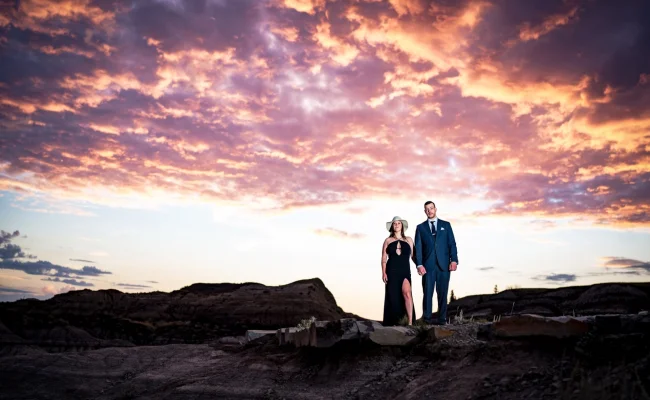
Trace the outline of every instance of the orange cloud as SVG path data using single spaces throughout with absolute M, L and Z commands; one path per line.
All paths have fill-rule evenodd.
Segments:
M 412 0 L 373 2 L 281 1 L 246 11 L 244 3 L 234 2 L 198 13 L 189 8 L 171 11 L 162 3 L 103 11 L 89 2 L 68 0 L 58 10 L 42 1 L 23 2 L 12 28 L 3 16 L 2 46 L 13 49 L 2 61 L 8 78 L 0 84 L 0 124 L 3 135 L 0 188 L 36 196 L 49 196 L 63 202 L 81 199 L 124 206 L 153 207 L 163 201 L 217 201 L 262 198 L 269 207 L 284 208 L 390 196 L 395 180 L 403 184 L 405 197 L 413 191 L 460 195 L 495 203 L 490 213 L 498 214 L 581 217 L 600 222 L 604 216 L 615 224 L 647 225 L 648 140 L 649 116 L 642 108 L 649 71 L 636 71 L 633 47 L 617 46 L 609 49 L 617 57 L 590 54 L 588 48 L 561 37 L 567 24 L 578 30 L 594 12 L 579 15 L 573 8 L 536 15 L 532 24 L 526 2 L 508 7 L 486 1 L 438 4 Z M 25 46 L 17 30 L 36 32 L 40 39 Z M 558 59 L 579 50 L 586 61 L 563 62 Z M 423 182 L 422 176 L 436 175 L 435 182 Z M 286 26 L 287 14 L 299 21 Z
M 13 18 L 10 22 L 21 29 L 27 29 L 42 33 L 53 35 L 65 35 L 69 32 L 63 28 L 58 28 L 43 24 L 41 22 L 56 18 L 64 22 L 71 21 L 77 21 L 83 19 L 88 19 L 96 28 L 108 31 L 112 31 L 115 26 L 115 13 L 110 11 L 105 11 L 98 7 L 93 5 L 91 0 L 62 0 L 54 2 L 49 0 L 20 0 L 18 11 L 13 11 Z
M 286 27 L 282 28 L 278 27 L 272 27 L 271 32 L 276 35 L 277 35 L 290 42 L 295 42 L 298 40 L 299 34 L 297 27 Z
M 573 7 L 572 9 L 565 13 L 554 14 L 546 18 L 543 22 L 536 26 L 531 26 L 531 24 L 527 22 L 521 27 L 519 34 L 519 38 L 523 41 L 537 40 L 540 37 L 549 33 L 558 27 L 569 24 L 574 19 L 575 19 L 578 12 L 578 7 Z
M 342 65 L 345 66 L 349 65 L 357 56 L 359 54 L 359 50 L 355 47 L 345 42 L 330 34 L 330 24 L 323 20 L 317 27 L 317 31 L 314 35 L 314 39 L 323 47 L 332 52 L 330 55 L 333 60 Z
M 410 14 L 415 15 L 422 13 L 425 9 L 425 5 L 423 1 L 419 0 L 388 0 L 393 7 L 399 16 Z
M 284 7 L 293 9 L 297 11 L 306 13 L 312 15 L 319 9 L 324 7 L 326 0 L 282 0 L 282 4 Z

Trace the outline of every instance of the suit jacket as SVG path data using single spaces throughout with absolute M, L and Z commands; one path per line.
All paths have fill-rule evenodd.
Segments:
M 427 270 L 437 267 L 444 271 L 449 271 L 449 265 L 452 261 L 458 263 L 457 249 L 454 234 L 450 223 L 438 218 L 436 239 L 433 238 L 428 220 L 420 224 L 416 227 L 415 240 L 415 248 L 416 266 L 423 265 Z M 434 249 L 435 245 L 435 258 L 433 257 Z

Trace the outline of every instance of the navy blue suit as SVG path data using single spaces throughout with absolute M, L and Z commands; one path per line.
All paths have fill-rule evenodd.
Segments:
M 423 293 L 423 320 L 430 321 L 432 317 L 432 304 L 433 294 L 437 285 L 438 313 L 438 322 L 443 324 L 446 320 L 447 308 L 447 294 L 449 286 L 450 274 L 449 266 L 452 261 L 458 263 L 456 243 L 451 224 L 438 218 L 436 236 L 433 235 L 428 220 L 417 226 L 415 236 L 415 260 L 417 266 L 423 265 L 427 273 L 422 277 Z

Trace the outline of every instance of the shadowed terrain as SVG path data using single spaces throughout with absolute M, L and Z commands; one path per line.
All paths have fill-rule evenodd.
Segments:
M 43 301 L 27 299 L 9 303 L 0 303 L 0 339 L 4 345 L 15 344 L 32 344 L 54 351 L 70 349 L 85 349 L 112 346 L 124 346 L 181 343 L 202 343 L 217 337 L 244 334 L 247 329 L 275 329 L 285 326 L 292 326 L 311 316 L 324 320 L 332 320 L 350 316 L 362 319 L 346 312 L 336 305 L 336 300 L 319 278 L 299 281 L 280 286 L 267 286 L 256 283 L 232 284 L 228 283 L 214 284 L 197 283 L 169 293 L 161 292 L 130 294 L 114 290 L 79 290 L 57 295 L 51 299 Z
M 463 308 L 464 318 L 453 318 L 455 323 L 435 332 L 423 326 L 413 328 L 414 339 L 407 345 L 382 344 L 353 335 L 320 348 L 334 334 L 342 338 L 350 333 L 339 330 L 345 324 L 313 325 L 315 342 L 307 347 L 281 343 L 275 332 L 247 340 L 244 329 L 289 327 L 310 316 L 332 321 L 344 318 L 364 319 L 343 312 L 320 280 L 312 279 L 272 288 L 256 284 L 196 284 L 171 293 L 126 294 L 116 291 L 79 291 L 60 295 L 47 301 L 25 300 L 0 305 L 0 389 L 3 399 L 180 399 L 225 398 L 311 399 L 334 398 L 420 399 L 441 398 L 452 400 L 481 399 L 650 399 L 650 318 L 646 313 L 648 284 L 611 284 L 555 289 L 523 289 L 461 299 L 452 304 Z M 527 301 L 535 307 L 541 303 L 556 314 L 564 314 L 568 307 L 591 317 L 573 319 L 569 325 L 541 317 L 505 316 L 505 300 L 511 304 Z M 496 323 L 487 321 L 493 314 L 504 319 Z M 402 340 L 389 335 L 380 340 Z

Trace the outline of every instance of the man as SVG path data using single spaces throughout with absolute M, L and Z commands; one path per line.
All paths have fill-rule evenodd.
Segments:
M 444 325 L 446 321 L 447 305 L 447 295 L 451 271 L 456 271 L 458 262 L 457 250 L 451 223 L 437 218 L 436 214 L 437 210 L 435 204 L 431 201 L 427 201 L 424 206 L 428 220 L 416 226 L 415 239 L 415 258 L 418 274 L 422 276 L 423 294 L 423 319 L 425 323 L 432 324 L 432 300 L 434 291 L 437 285 L 438 313 L 437 324 Z

